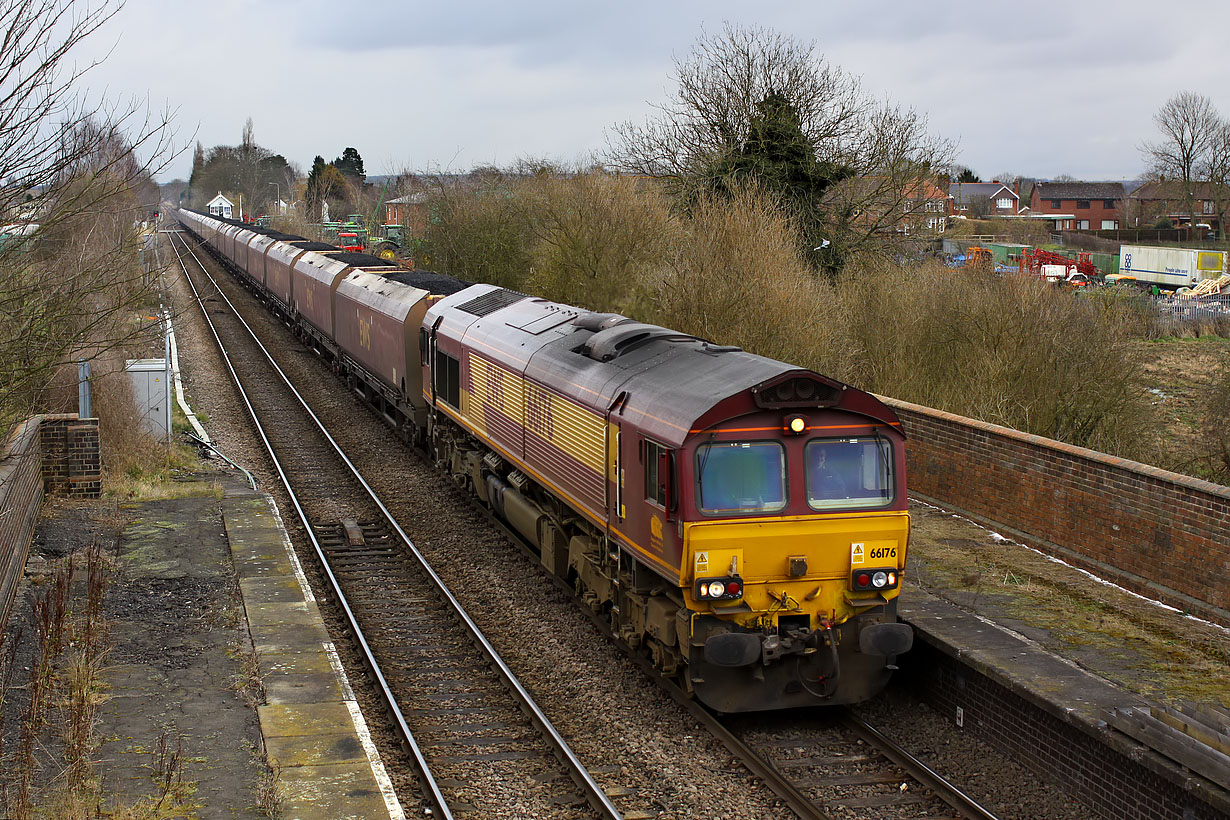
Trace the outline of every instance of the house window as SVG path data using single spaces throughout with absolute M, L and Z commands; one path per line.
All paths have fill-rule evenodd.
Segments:
M 1213 201 L 1209 200 L 1203 200 L 1202 213 L 1205 214 L 1212 214 L 1216 211 L 1214 209 L 1215 205 Z
M 1116 206 L 1116 200 L 1112 199 L 1107 199 L 1103 201 L 1103 207 L 1106 209 L 1114 209 Z
M 1012 200 L 1007 197 L 1003 197 L 996 200 L 996 207 L 1000 209 L 1012 209 Z
M 1079 230 L 1085 231 L 1089 230 L 1089 220 L 1076 220 L 1076 229 Z
M 1090 209 L 1090 200 L 1077 200 L 1077 209 Z
M 1058 209 L 1062 207 L 1062 202 L 1058 199 L 1051 199 L 1050 202 L 1050 207 L 1054 209 Z
M 1101 230 L 1117 230 L 1119 226 L 1117 220 L 1101 220 Z

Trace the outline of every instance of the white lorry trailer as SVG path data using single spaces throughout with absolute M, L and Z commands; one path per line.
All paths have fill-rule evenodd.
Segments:
M 1227 272 L 1227 260 L 1230 255 L 1223 251 L 1159 247 L 1122 245 L 1120 251 L 1119 274 L 1117 278 L 1121 280 L 1133 280 L 1142 284 L 1152 284 L 1171 289 L 1193 286 L 1206 279 L 1216 279 Z

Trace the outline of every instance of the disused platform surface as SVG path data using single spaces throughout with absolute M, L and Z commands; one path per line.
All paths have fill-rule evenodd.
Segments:
M 201 818 L 262 818 L 260 790 L 268 772 L 261 762 L 261 734 L 249 700 L 259 689 L 244 661 L 241 603 L 236 596 L 230 553 L 216 497 L 196 497 L 128 505 L 122 511 L 131 517 L 118 546 L 116 571 L 107 593 L 107 617 L 112 647 L 101 676 L 106 697 L 97 711 L 101 738 L 98 769 L 103 791 L 114 803 L 132 805 L 143 797 L 155 800 L 177 780 L 192 786 L 189 801 Z
M 1154 705 L 1176 708 L 1225 710 L 1230 707 L 1230 631 L 1128 592 L 935 506 L 911 503 L 913 523 L 907 577 L 900 604 L 900 617 L 913 625 L 920 640 L 969 667 L 1059 719 L 1125 749 L 1125 738 L 1107 731 L 1107 717 L 1117 709 Z M 1177 779 L 1188 775 L 1177 766 Z
M 197 817 L 261 817 L 273 805 L 281 817 L 307 819 L 403 817 L 310 591 L 306 594 L 285 534 L 268 497 L 237 486 L 216 497 L 189 498 L 132 505 L 119 548 L 123 599 L 110 604 L 114 650 L 104 677 L 110 697 L 100 710 L 102 744 L 100 770 L 106 792 L 129 800 L 154 793 L 158 786 L 150 771 L 172 754 L 181 760 L 183 780 L 194 784 Z

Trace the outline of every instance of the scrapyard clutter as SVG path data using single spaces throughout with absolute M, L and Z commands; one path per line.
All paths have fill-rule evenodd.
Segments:
M 1230 274 L 1224 274 L 1216 279 L 1205 279 L 1192 288 L 1180 288 L 1175 295 L 1182 298 L 1196 298 L 1211 295 L 1219 295 L 1230 290 Z

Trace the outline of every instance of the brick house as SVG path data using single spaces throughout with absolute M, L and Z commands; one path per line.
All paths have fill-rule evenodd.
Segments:
M 1131 214 L 1132 227 L 1150 228 L 1164 216 L 1176 227 L 1191 224 L 1193 208 L 1197 218 L 1197 225 L 1206 224 L 1219 236 L 1224 236 L 1227 225 L 1230 221 L 1230 186 L 1206 182 L 1195 183 L 1190 187 L 1191 201 L 1183 195 L 1183 186 L 1180 180 L 1148 182 L 1128 196 L 1128 210 Z
M 829 188 L 825 194 L 825 201 L 830 207 L 851 214 L 850 222 L 860 230 L 882 234 L 898 234 L 906 236 L 919 236 L 944 232 L 949 224 L 949 198 L 945 191 L 930 180 L 895 180 L 891 177 L 875 175 L 858 177 L 842 180 Z
M 965 183 L 955 182 L 948 185 L 952 203 L 952 215 L 972 217 L 985 216 L 1016 216 L 1020 210 L 1020 197 L 1010 186 L 999 182 L 981 183 Z M 983 201 L 985 204 L 985 213 L 980 213 Z
M 903 207 L 904 216 L 901 229 L 905 233 L 927 232 L 932 233 L 943 233 L 948 227 L 950 200 L 950 195 L 934 183 L 928 180 L 907 191 Z
M 428 214 L 428 197 L 426 192 L 420 191 L 385 201 L 386 215 L 385 224 L 398 224 L 405 227 L 407 236 L 420 237 L 425 237 Z
M 1116 230 L 1122 225 L 1125 196 L 1124 186 L 1118 182 L 1037 182 L 1033 188 L 1030 205 L 1033 218 L 1051 218 L 1056 230 Z

